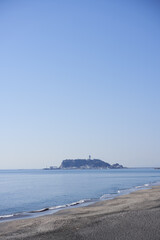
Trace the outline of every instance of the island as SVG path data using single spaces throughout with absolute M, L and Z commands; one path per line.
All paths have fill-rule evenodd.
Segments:
M 48 168 L 44 168 L 44 170 L 49 170 L 66 169 L 120 169 L 124 168 L 123 165 L 117 164 L 119 163 L 111 164 L 110 164 L 99 159 L 91 159 L 89 156 L 89 159 L 69 159 L 63 160 L 60 166 L 61 167 L 54 167 L 52 166 Z

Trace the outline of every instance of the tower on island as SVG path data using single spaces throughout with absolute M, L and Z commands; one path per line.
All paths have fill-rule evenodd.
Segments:
M 89 155 L 89 160 L 91 160 L 91 155 Z

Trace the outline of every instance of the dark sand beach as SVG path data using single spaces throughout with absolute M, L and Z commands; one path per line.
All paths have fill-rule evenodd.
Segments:
M 20 239 L 41 240 L 43 239 L 48 240 L 52 239 L 57 240 L 79 240 L 83 239 L 90 240 L 139 240 L 156 240 L 160 239 L 160 186 L 156 186 L 151 189 L 137 191 L 111 200 L 98 202 L 90 206 L 63 210 L 60 211 L 55 214 L 36 218 L 11 221 L 12 222 L 0 222 L 0 239 L 3 240 L 15 239 L 19 240 Z

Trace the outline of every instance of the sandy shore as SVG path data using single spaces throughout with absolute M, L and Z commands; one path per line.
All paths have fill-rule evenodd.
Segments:
M 31 219 L 17 220 L 10 222 L 0 222 L 0 240 L 13 239 L 20 240 L 21 239 L 40 240 L 45 239 L 52 240 L 50 239 L 59 240 L 131 240 L 160 240 L 160 186 L 156 186 L 151 189 L 139 191 L 110 200 L 101 202 L 85 207 L 59 211 L 55 214 Z

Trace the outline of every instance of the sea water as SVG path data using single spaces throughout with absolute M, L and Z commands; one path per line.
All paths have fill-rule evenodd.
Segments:
M 11 219 L 18 217 L 29 217 L 42 212 L 51 213 L 60 209 L 80 205 L 88 204 L 97 201 L 108 199 L 140 189 L 148 188 L 156 184 L 160 184 L 160 171 L 152 168 L 136 168 L 134 169 L 129 169 L 83 170 L 0 170 L 0 220 Z

